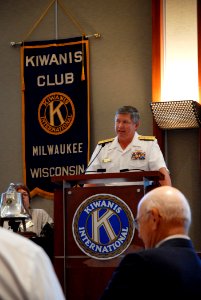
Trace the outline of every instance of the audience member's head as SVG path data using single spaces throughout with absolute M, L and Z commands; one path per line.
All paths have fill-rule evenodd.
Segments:
M 117 299 L 115 300 L 129 299 L 132 294 L 135 287 L 140 290 L 141 298 L 150 298 L 150 293 L 154 292 L 154 299 L 171 298 L 173 295 L 178 298 L 201 299 L 201 261 L 195 250 L 192 241 L 188 235 L 189 229 L 191 222 L 191 212 L 188 201 L 181 191 L 175 188 L 168 186 L 161 186 L 145 194 L 138 204 L 137 211 L 137 216 L 135 223 L 139 231 L 139 235 L 143 241 L 146 249 L 137 250 L 124 256 L 115 270 L 111 278 L 100 299 L 105 300 Z M 159 289 L 157 292 L 153 289 Z
M 139 232 L 139 236 L 143 241 L 146 248 L 153 248 L 159 242 L 163 239 L 169 236 L 176 234 L 181 234 L 188 235 L 189 229 L 191 222 L 191 211 L 187 200 L 185 196 L 177 189 L 172 187 L 166 186 L 162 186 L 155 189 L 144 195 L 138 205 L 137 212 L 137 217 L 135 221 Z
M 15 187 L 16 191 L 22 194 L 22 198 L 23 204 L 25 208 L 25 209 L 29 209 L 30 207 L 30 203 L 31 199 L 30 192 L 27 186 L 21 183 L 17 183 L 16 185 L 15 183 Z

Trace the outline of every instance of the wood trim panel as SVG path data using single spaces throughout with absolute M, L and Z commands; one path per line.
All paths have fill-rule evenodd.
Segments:
M 164 53 L 163 44 L 163 0 L 152 0 L 152 101 L 156 102 L 157 101 L 161 101 L 161 82 L 163 74 L 163 51 Z M 155 135 L 157 139 L 162 152 L 165 156 L 165 140 L 164 135 L 165 135 L 164 131 L 159 128 L 154 119 L 153 120 L 153 131 L 154 137 Z

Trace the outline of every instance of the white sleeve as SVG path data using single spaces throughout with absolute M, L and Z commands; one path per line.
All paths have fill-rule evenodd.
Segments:
M 166 163 L 163 156 L 162 152 L 158 144 L 157 140 L 155 140 L 154 142 L 153 140 L 152 146 L 150 151 L 149 162 L 149 168 L 151 171 L 158 170 L 163 167 L 167 169 L 168 171 Z
M 43 250 L 37 252 L 37 254 L 35 258 L 37 262 L 33 266 L 33 278 L 31 279 L 32 283 L 32 292 L 30 293 L 30 297 L 29 299 L 37 300 L 42 299 L 47 299 L 64 300 L 65 298 L 61 287 L 53 267 L 52 263 L 49 258 Z
M 65 297 L 58 279 L 55 272 L 51 261 L 43 249 L 28 239 L 6 229 L 0 228 L 0 241 L 1 245 L 0 250 L 0 299 L 4 299 L 9 300 L 13 299 L 18 300 L 22 299 L 37 300 L 64 300 Z

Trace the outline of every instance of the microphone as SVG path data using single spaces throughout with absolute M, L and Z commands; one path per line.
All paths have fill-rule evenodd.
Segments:
M 99 169 L 95 170 L 99 173 L 103 173 L 106 172 L 106 169 L 104 168 L 105 169 L 101 168 L 103 169 Z
M 96 172 L 94 171 L 87 171 L 87 170 L 98 156 L 104 146 L 105 146 L 106 142 L 105 142 L 103 143 L 102 143 L 100 148 L 98 152 L 91 162 L 90 163 L 86 168 L 83 173 L 90 172 Z M 106 169 L 97 169 L 96 173 L 97 172 L 106 172 Z
M 144 172 L 144 170 L 140 169 L 121 169 L 120 172 L 124 172 L 135 171 L 140 171 Z
M 94 171 L 86 171 L 86 173 L 90 173 L 91 172 L 92 173 L 97 172 L 98 173 L 102 173 L 106 172 L 106 171 L 105 167 L 103 170 L 103 168 L 101 169 L 97 169 L 96 171 L 92 170 Z

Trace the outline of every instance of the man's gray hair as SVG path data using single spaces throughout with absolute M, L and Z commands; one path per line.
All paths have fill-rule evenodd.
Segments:
M 132 121 L 136 124 L 138 124 L 140 119 L 140 116 L 138 111 L 135 107 L 131 106 L 123 106 L 119 108 L 118 109 L 115 114 L 116 117 L 119 114 L 130 114 Z

